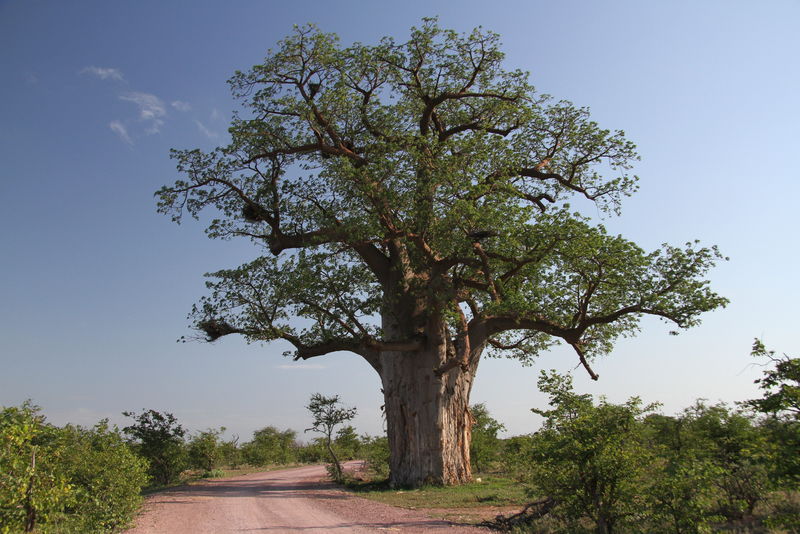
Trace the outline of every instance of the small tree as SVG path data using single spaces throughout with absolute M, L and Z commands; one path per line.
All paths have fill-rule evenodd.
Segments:
M 191 437 L 189 441 L 187 450 L 189 462 L 191 466 L 209 472 L 220 465 L 223 459 L 224 450 L 221 436 L 225 430 L 225 426 L 218 429 L 210 429 L 202 431 Z
M 751 356 L 766 360 L 774 366 L 764 371 L 764 376 L 754 381 L 763 391 L 763 398 L 746 401 L 742 403 L 764 414 L 781 415 L 800 420 L 800 358 L 791 358 L 785 354 L 780 357 L 776 356 L 774 351 L 768 351 L 761 340 L 755 339 L 752 350 Z
M 273 426 L 268 426 L 254 432 L 253 439 L 242 447 L 244 458 L 247 463 L 254 466 L 262 466 L 270 464 L 286 464 L 295 460 L 295 448 L 296 432 L 290 429 L 282 431 Z
M 651 450 L 656 456 L 648 472 L 648 479 L 643 485 L 648 507 L 648 532 L 676 534 L 699 534 L 708 531 L 710 523 L 724 519 L 713 512 L 715 492 L 714 481 L 724 474 L 723 470 L 706 456 L 706 443 L 697 439 L 685 416 L 673 417 L 653 413 L 644 420 L 645 439 L 643 445 Z
M 184 438 L 186 431 L 172 414 L 167 412 L 162 413 L 151 409 L 138 414 L 131 412 L 123 412 L 124 416 L 133 418 L 136 423 L 124 428 L 123 432 L 134 440 L 135 446 L 140 455 L 150 462 L 150 474 L 155 484 L 167 485 L 176 481 L 187 465 L 187 456 Z
M 327 397 L 315 392 L 311 397 L 310 402 L 307 406 L 313 417 L 313 424 L 305 432 L 312 430 L 323 434 L 325 441 L 325 445 L 331 460 L 331 473 L 335 481 L 340 482 L 344 479 L 340 462 L 332 446 L 332 437 L 337 426 L 353 419 L 357 412 L 356 408 L 346 408 L 340 405 L 340 399 L 338 395 Z
M 40 522 L 45 522 L 53 513 L 61 510 L 73 498 L 73 490 L 65 473 L 58 468 L 59 456 L 65 451 L 54 444 L 58 430 L 45 422 L 45 417 L 39 413 L 41 409 L 28 401 L 17 407 L 3 407 L 0 411 L 0 532 L 32 532 Z
M 110 428 L 107 420 L 102 420 L 91 428 L 68 425 L 58 430 L 57 444 L 63 452 L 59 459 L 59 469 L 65 473 L 73 490 L 73 498 L 68 508 L 64 527 L 68 525 L 74 529 L 64 528 L 63 532 L 116 532 L 130 523 L 141 504 L 141 491 L 148 481 L 148 462 L 131 450 L 116 427 Z
M 497 435 L 499 432 L 505 430 L 505 426 L 492 417 L 484 403 L 472 405 L 471 410 L 473 421 L 470 450 L 470 456 L 474 470 L 478 472 L 482 471 L 488 468 L 491 461 L 497 457 L 500 447 L 500 441 Z
M 624 404 L 611 404 L 602 399 L 597 406 L 590 395 L 580 395 L 573 392 L 571 377 L 559 375 L 553 371 L 549 374 L 543 372 L 539 380 L 539 388 L 550 396 L 551 410 L 532 410 L 545 417 L 544 428 L 533 436 L 531 472 L 535 486 L 558 502 L 556 511 L 568 524 L 571 532 L 577 531 L 580 520 L 587 516 L 595 525 L 597 534 L 610 534 L 620 531 L 620 527 L 643 508 L 643 500 L 640 496 L 641 481 L 645 468 L 651 460 L 651 454 L 640 445 L 638 418 L 655 407 L 649 406 L 643 407 L 640 400 L 634 397 Z

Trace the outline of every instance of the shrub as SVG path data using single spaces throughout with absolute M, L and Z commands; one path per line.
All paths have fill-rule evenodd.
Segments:
M 519 435 L 501 440 L 500 453 L 500 461 L 503 471 L 519 479 L 526 479 L 530 478 L 525 474 L 527 470 L 533 442 L 533 435 Z
M 733 411 L 724 404 L 707 405 L 702 401 L 697 401 L 695 405 L 685 410 L 682 417 L 691 443 L 700 458 L 712 462 L 718 469 L 718 476 L 714 478 L 719 495 L 716 510 L 729 519 L 742 519 L 745 515 L 752 516 L 757 505 L 765 499 L 771 484 L 769 479 L 768 468 L 774 453 L 772 445 L 766 441 L 766 435 L 754 422 L 753 418 L 746 414 Z
M 656 456 L 648 472 L 648 480 L 643 489 L 647 499 L 647 518 L 648 530 L 655 533 L 688 534 L 707 532 L 711 524 L 722 519 L 712 512 L 715 502 L 714 481 L 722 474 L 722 470 L 709 459 L 704 458 L 683 417 L 672 417 L 652 414 L 645 419 L 644 430 L 647 436 L 644 443 Z
M 289 429 L 281 431 L 271 425 L 254 432 L 252 441 L 245 443 L 242 447 L 242 454 L 246 463 L 255 466 L 262 466 L 274 464 L 287 464 L 296 461 L 295 446 L 296 432 Z
M 365 435 L 361 437 L 362 449 L 362 456 L 366 463 L 367 468 L 377 477 L 384 478 L 389 476 L 390 466 L 390 453 L 387 436 L 374 436 Z
M 3 408 L 0 414 L 0 533 L 36 530 L 43 533 L 90 532 L 111 532 L 126 526 L 131 520 L 141 501 L 141 488 L 147 481 L 147 463 L 132 452 L 116 428 L 111 429 L 105 419 L 90 429 L 70 425 L 60 428 L 47 424 L 38 407 L 26 403 L 19 407 Z
M 56 446 L 63 452 L 60 458 L 60 468 L 66 475 L 73 490 L 73 496 L 65 511 L 65 523 L 83 532 L 101 531 L 106 532 L 115 531 L 129 524 L 141 502 L 141 489 L 148 483 L 147 462 L 135 454 L 125 442 L 117 429 L 109 428 L 107 420 L 103 420 L 90 429 L 69 425 L 60 430 Z
M 500 423 L 490 415 L 485 405 L 482 403 L 471 406 L 470 410 L 474 422 L 472 428 L 472 440 L 470 446 L 470 456 L 473 469 L 478 472 L 484 471 L 489 469 L 491 463 L 498 459 L 500 451 L 500 440 L 497 435 L 500 431 L 505 430 L 504 424 Z
M 347 425 L 338 430 L 335 438 L 333 442 L 333 446 L 338 456 L 341 460 L 351 460 L 361 457 L 361 452 L 362 444 L 355 428 L 351 425 Z
M 222 440 L 220 436 L 225 430 L 225 426 L 218 429 L 210 429 L 199 432 L 190 438 L 187 448 L 188 462 L 191 467 L 206 471 L 210 471 L 222 464 L 224 452 Z
M 152 478 L 152 482 L 157 485 L 166 485 L 176 482 L 187 464 L 187 454 L 184 440 L 185 430 L 171 413 L 162 413 L 152 410 L 147 410 L 139 414 L 132 412 L 122 412 L 125 416 L 133 418 L 136 423 L 124 428 L 123 432 L 132 439 L 136 452 L 146 459 L 149 463 L 149 472 Z
M 0 413 L 0 496 L 0 531 L 4 534 L 10 532 L 31 531 L 38 525 L 46 522 L 65 507 L 74 495 L 66 475 L 59 467 L 60 457 L 64 451 L 55 444 L 57 429 L 45 423 L 45 418 L 39 413 L 40 408 L 28 401 L 18 407 L 3 407 Z
M 304 463 L 319 463 L 328 459 L 328 454 L 324 442 L 324 438 L 315 438 L 310 442 L 297 447 L 296 452 L 298 461 Z
M 590 518 L 598 534 L 608 534 L 633 521 L 643 508 L 640 492 L 644 471 L 651 458 L 649 452 L 640 446 L 638 418 L 653 407 L 643 407 L 636 397 L 623 404 L 611 404 L 603 400 L 596 406 L 590 396 L 573 393 L 570 377 L 543 373 L 539 381 L 539 388 L 550 396 L 551 410 L 533 410 L 546 418 L 543 428 L 532 437 L 530 472 L 533 484 L 544 494 L 556 500 L 558 504 L 554 512 L 563 519 L 569 532 L 580 532 L 583 518 Z

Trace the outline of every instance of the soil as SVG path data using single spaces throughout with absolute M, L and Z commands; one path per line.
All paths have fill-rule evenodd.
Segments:
M 206 481 L 157 493 L 147 498 L 141 514 L 137 517 L 136 527 L 125 532 L 129 534 L 215 534 L 247 532 L 284 533 L 309 532 L 363 533 L 374 532 L 394 532 L 411 533 L 446 532 L 455 534 L 482 533 L 487 534 L 488 530 L 432 517 L 421 510 L 407 510 L 364 499 L 342 490 L 327 480 L 324 466 L 309 466 Z

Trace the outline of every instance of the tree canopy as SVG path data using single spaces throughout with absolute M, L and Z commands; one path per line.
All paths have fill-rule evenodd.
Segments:
M 792 358 L 785 354 L 780 357 L 775 355 L 774 351 L 768 350 L 761 340 L 755 339 L 751 353 L 752 356 L 762 359 L 766 359 L 775 367 L 764 370 L 764 376 L 754 382 L 763 390 L 763 398 L 746 401 L 743 404 L 760 412 L 776 415 L 785 415 L 800 420 L 800 358 Z
M 536 92 L 526 72 L 504 69 L 498 34 L 477 29 L 466 35 L 439 28 L 434 19 L 425 19 L 405 44 L 386 36 L 378 45 L 341 46 L 337 38 L 310 25 L 296 28 L 260 65 L 234 75 L 229 84 L 246 111 L 231 122 L 231 143 L 207 154 L 198 150 L 172 151 L 185 178 L 159 191 L 159 209 L 177 219 L 213 206 L 219 214 L 206 230 L 212 238 L 248 237 L 269 252 L 242 267 L 213 272 L 209 295 L 195 308 L 194 321 L 211 339 L 237 332 L 257 341 L 283 338 L 294 345 L 296 358 L 309 358 L 337 350 L 350 350 L 373 360 L 376 351 L 417 346 L 420 338 L 386 339 L 376 319 L 388 294 L 416 293 L 444 314 L 462 353 L 467 332 L 482 330 L 491 347 L 525 361 L 559 339 L 574 347 L 584 365 L 589 356 L 610 351 L 615 338 L 635 332 L 640 315 L 653 314 L 684 328 L 697 324 L 699 314 L 725 304 L 702 278 L 719 255 L 715 248 L 665 246 L 649 253 L 571 210 L 567 200 L 576 196 L 593 201 L 604 213 L 618 212 L 622 198 L 636 191 L 636 178 L 629 171 L 638 154 L 623 132 L 605 130 L 589 118 L 589 110 Z M 306 328 L 298 327 L 295 318 L 308 319 Z

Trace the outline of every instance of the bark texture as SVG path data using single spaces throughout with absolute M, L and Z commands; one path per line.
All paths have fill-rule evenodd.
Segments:
M 461 484 L 472 480 L 469 452 L 472 420 L 468 407 L 473 374 L 456 369 L 440 377 L 433 372 L 444 360 L 436 349 L 412 353 L 382 353 L 382 377 L 388 438 L 391 454 L 391 485 L 401 487 L 408 486 L 415 487 L 425 484 Z
M 471 482 L 470 452 L 472 418 L 469 410 L 469 398 L 477 366 L 457 365 L 441 372 L 452 361 L 453 353 L 447 350 L 448 345 L 446 327 L 443 322 L 428 318 L 428 341 L 422 350 L 405 352 L 395 351 L 384 351 L 380 353 L 378 370 L 381 376 L 390 453 L 391 483 L 393 487 L 417 487 L 424 484 L 451 485 Z M 384 321 L 384 326 L 390 331 L 402 329 L 399 324 L 403 321 Z

